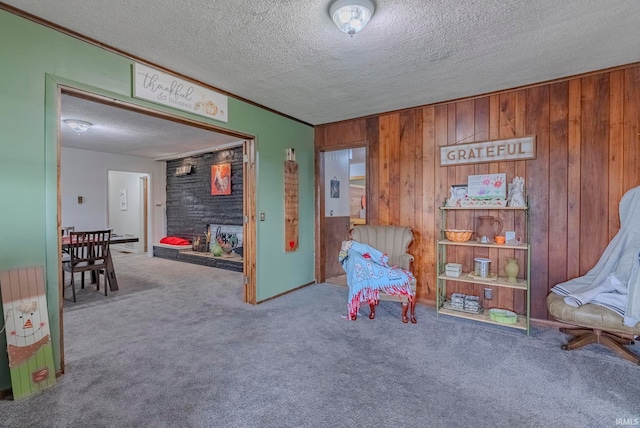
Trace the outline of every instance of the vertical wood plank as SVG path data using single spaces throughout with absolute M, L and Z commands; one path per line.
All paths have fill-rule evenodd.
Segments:
M 550 86 L 550 123 L 549 146 L 549 210 L 548 214 L 549 222 L 549 273 L 549 288 L 566 280 L 567 263 L 565 255 L 568 240 L 567 231 L 567 213 L 566 209 L 568 197 L 567 193 L 568 167 L 567 169 L 568 149 L 568 111 L 569 89 L 568 82 L 560 82 Z
M 420 293 L 419 298 L 435 300 L 436 291 L 435 278 L 437 273 L 436 260 L 437 259 L 435 242 L 439 239 L 439 211 L 441 191 L 438 186 L 441 181 L 438 177 L 440 169 L 438 160 L 439 150 L 436 141 L 436 107 L 426 107 L 422 109 L 423 115 L 422 136 L 422 177 L 423 205 L 418 208 L 423 210 L 422 224 L 419 229 L 422 239 L 422 246 L 424 253 L 421 263 L 422 267 L 422 277 L 419 284 Z
M 500 106 L 499 111 L 498 126 L 499 138 L 503 139 L 514 138 L 517 134 L 516 130 L 517 116 L 517 94 L 511 91 L 510 93 L 500 94 L 499 99 Z M 514 309 L 514 302 L 515 294 L 514 290 L 501 288 L 494 291 L 494 301 L 496 307 Z M 492 163 L 490 173 L 499 173 L 506 172 L 508 183 L 513 179 L 515 168 L 512 162 L 501 162 L 497 163 Z M 501 218 L 503 221 L 503 230 L 511 230 L 516 231 L 517 235 L 521 235 L 515 226 L 515 217 L 513 213 L 508 213 L 508 219 L 504 212 Z M 513 252 L 508 252 L 502 251 L 504 258 L 514 256 Z M 500 272 L 501 265 L 497 265 L 497 271 Z M 502 263 L 506 263 L 503 259 Z
M 640 66 L 636 66 L 625 70 L 624 97 L 624 135 L 623 139 L 624 151 L 624 187 L 625 191 L 630 189 L 640 184 Z
M 609 206 L 611 207 L 608 224 L 608 239 L 611 240 L 620 228 L 618 204 L 625 191 L 624 184 L 624 144 L 618 143 L 623 140 L 624 120 L 624 70 L 619 70 L 610 73 L 609 88 L 609 103 L 610 107 L 609 112 L 609 132 L 608 139 L 609 145 L 608 150 L 609 154 L 608 167 L 609 172 L 608 181 Z
M 468 100 L 455 103 L 455 143 L 472 143 L 475 139 L 475 122 L 474 118 L 475 110 L 475 100 Z M 475 223 L 478 213 L 470 210 L 462 210 L 455 212 L 455 221 L 456 228 L 468 228 L 475 230 L 476 225 Z M 477 253 L 472 248 L 460 247 L 455 247 L 455 262 L 461 263 L 465 266 L 473 266 L 473 260 Z M 455 166 L 456 184 L 466 184 L 468 181 L 468 176 L 475 174 L 475 164 Z M 456 290 L 461 293 L 474 295 L 474 288 L 473 284 L 467 283 L 459 283 Z
M 416 172 L 415 168 L 417 151 L 421 153 L 420 146 L 417 142 L 416 135 L 416 115 L 419 110 L 414 109 L 401 112 L 399 115 L 399 145 L 398 175 L 400 179 L 399 186 L 397 193 L 399 197 L 399 218 L 397 225 L 408 226 L 415 230 L 416 228 L 415 218 L 416 194 Z
M 390 225 L 390 184 L 389 186 L 390 174 L 389 166 L 390 158 L 390 115 L 382 115 L 379 121 L 379 144 L 378 172 L 379 170 L 378 186 L 379 192 L 377 201 L 378 203 L 378 219 L 380 225 Z
M 538 314 L 546 314 L 546 299 L 548 287 L 549 229 L 548 223 L 549 189 L 549 85 L 527 89 L 527 103 L 526 132 L 530 135 L 536 135 L 537 149 L 537 158 L 528 162 L 526 181 L 534 184 L 527 188 L 533 195 L 530 210 L 532 219 L 535 219 L 535 223 L 531 229 L 531 260 L 536 269 L 531 269 L 531 308 Z
M 568 136 L 568 159 L 567 172 L 568 176 L 567 191 L 567 249 L 566 253 L 567 263 L 567 278 L 574 278 L 580 275 L 580 254 L 581 240 L 580 227 L 581 185 L 580 181 L 581 173 L 581 113 L 582 83 L 580 79 L 574 79 L 569 82 L 569 94 L 568 107 L 569 111 Z
M 584 274 L 595 265 L 609 241 L 607 229 L 609 213 L 609 204 L 607 178 L 608 174 L 608 136 L 609 98 L 607 94 L 609 83 L 608 75 L 596 75 L 582 78 L 582 100 L 581 113 L 582 119 L 581 194 L 581 228 L 580 233 L 581 239 L 590 244 L 581 248 L 580 274 Z
M 368 142 L 367 159 L 367 189 L 368 193 L 366 198 L 367 202 L 367 220 L 368 224 L 375 225 L 379 225 L 379 206 L 378 202 L 380 189 L 379 185 L 380 179 L 379 165 L 378 161 L 380 157 L 379 148 L 379 117 L 367 118 L 366 127 L 366 137 Z
M 389 166 L 388 164 L 389 176 L 388 182 L 389 188 L 389 224 L 396 225 L 401 224 L 400 210 L 401 208 L 401 174 L 400 125 L 400 113 L 395 113 L 390 115 L 389 130 Z
M 419 299 L 423 293 L 422 288 L 424 287 L 423 282 L 426 276 L 425 258 L 430 256 L 427 248 L 425 248 L 425 242 L 423 232 L 424 205 L 424 200 L 427 195 L 424 190 L 423 185 L 423 174 L 426 173 L 422 165 L 423 157 L 423 126 L 424 122 L 422 109 L 416 109 L 414 113 L 413 140 L 413 186 L 414 186 L 413 205 L 408 208 L 413 211 L 412 215 L 413 219 L 412 227 L 414 239 L 410 249 L 415 258 L 412 268 L 417 281 L 417 295 Z

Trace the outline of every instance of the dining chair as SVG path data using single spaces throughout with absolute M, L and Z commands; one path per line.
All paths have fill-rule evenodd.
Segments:
M 69 235 L 69 233 L 75 230 L 75 226 L 69 226 L 65 227 L 61 227 L 60 229 L 60 233 L 62 238 L 70 236 Z M 63 247 L 61 251 L 61 259 L 63 264 L 68 262 L 70 261 L 70 257 L 69 252 L 67 247 Z M 64 285 L 65 279 L 65 272 L 63 269 L 62 274 L 62 282 Z
M 81 288 L 84 288 L 84 272 L 91 272 L 92 276 L 95 280 L 98 292 L 100 289 L 100 272 L 106 270 L 107 266 L 107 260 L 109 256 L 109 243 L 111 236 L 111 230 L 106 230 L 70 232 L 69 254 L 70 258 L 68 262 L 63 262 L 63 272 L 71 272 L 71 277 L 72 301 L 76 302 L 75 273 L 81 273 Z M 105 275 L 104 293 L 106 297 L 107 294 L 107 279 Z

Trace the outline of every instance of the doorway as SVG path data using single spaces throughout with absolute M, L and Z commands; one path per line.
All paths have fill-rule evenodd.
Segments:
M 320 210 L 319 215 L 320 221 L 321 271 L 318 280 L 346 286 L 346 277 L 344 271 L 338 262 L 337 258 L 342 242 L 349 239 L 351 229 L 367 222 L 366 201 L 368 196 L 367 183 L 367 147 L 360 146 L 320 152 Z
M 252 136 L 233 132 L 208 124 L 139 106 L 132 103 L 83 91 L 59 84 L 56 88 L 58 133 L 57 176 L 57 226 L 59 231 L 63 218 L 65 223 L 79 223 L 75 230 L 88 230 L 108 227 L 121 228 L 116 212 L 109 214 L 108 201 L 113 200 L 117 211 L 129 211 L 137 203 L 135 220 L 128 219 L 126 228 L 134 227 L 139 232 L 117 231 L 122 234 L 140 234 L 139 251 L 152 253 L 153 243 L 160 240 L 166 230 L 166 160 L 242 145 L 244 157 L 242 168 L 244 186 L 242 191 L 243 209 L 243 232 L 245 247 L 243 262 L 244 282 L 237 284 L 244 289 L 244 302 L 255 304 L 256 291 L 255 266 L 255 146 Z M 72 115 L 90 124 L 89 132 L 82 133 L 64 128 L 65 122 Z M 122 173 L 138 181 L 124 185 L 118 184 L 108 189 L 109 171 Z M 77 156 L 64 165 L 72 176 L 70 183 L 76 183 L 62 189 L 62 156 Z M 63 290 L 61 260 L 59 256 L 58 269 L 61 332 L 63 321 Z M 75 217 L 64 214 L 70 212 L 65 207 L 78 205 L 82 208 Z M 64 372 L 64 340 L 60 336 L 61 367 Z
M 139 237 L 139 242 L 112 245 L 111 248 L 123 252 L 142 253 L 147 252 L 148 246 L 148 202 L 149 198 L 148 187 L 149 174 L 124 171 L 109 170 L 107 181 L 107 205 L 108 209 L 107 228 L 111 229 L 113 234 L 126 237 Z

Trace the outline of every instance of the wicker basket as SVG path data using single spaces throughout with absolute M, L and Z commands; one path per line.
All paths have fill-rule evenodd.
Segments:
M 450 241 L 455 242 L 464 242 L 470 240 L 470 239 L 474 231 L 468 230 L 449 229 L 445 231 L 446 238 Z

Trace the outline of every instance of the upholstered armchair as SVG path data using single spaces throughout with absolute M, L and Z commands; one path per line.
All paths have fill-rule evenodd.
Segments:
M 411 272 L 411 264 L 415 258 L 406 252 L 413 238 L 413 233 L 410 227 L 394 226 L 384 226 L 358 225 L 351 232 L 351 238 L 356 241 L 366 244 L 386 254 L 389 259 L 389 265 L 396 266 Z M 410 318 L 412 323 L 416 323 L 415 312 L 415 305 L 416 281 L 414 278 L 410 286 L 413 292 L 413 299 L 403 295 L 388 295 L 382 292 L 378 295 L 380 300 L 401 302 L 402 306 L 402 322 L 407 323 L 409 319 L 406 315 L 410 307 Z M 370 320 L 375 318 L 375 305 L 370 303 Z

